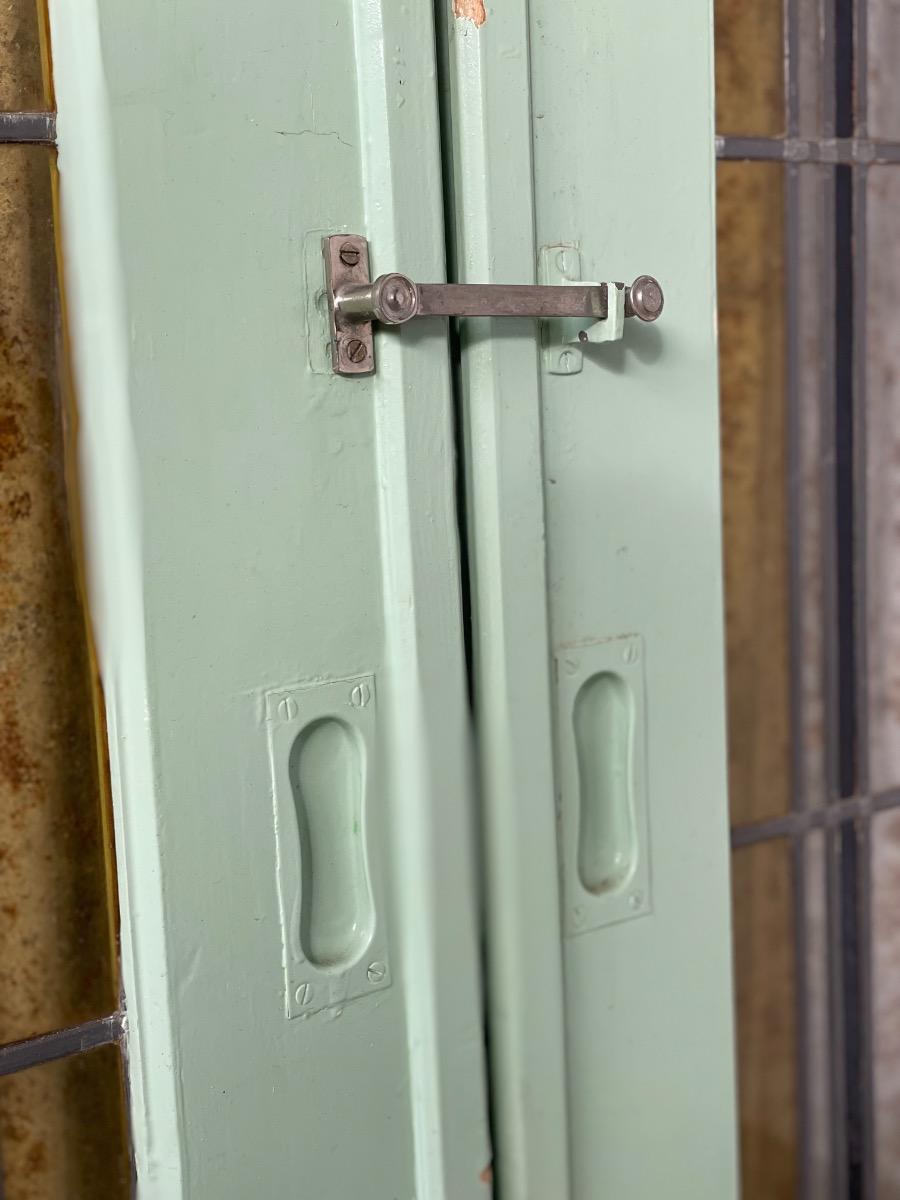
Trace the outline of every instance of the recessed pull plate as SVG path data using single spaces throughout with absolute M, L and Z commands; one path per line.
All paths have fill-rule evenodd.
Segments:
M 375 679 L 369 675 L 352 679 L 281 689 L 266 694 L 266 711 L 273 790 L 276 849 L 276 871 L 282 929 L 282 960 L 285 988 L 285 1013 L 288 1018 L 306 1017 L 323 1010 L 332 1010 L 391 985 L 383 899 L 380 824 L 384 823 L 376 774 Z
M 562 648 L 556 656 L 559 732 L 560 834 L 566 933 L 573 937 L 615 923 L 646 915 L 651 911 L 650 839 L 646 770 L 646 702 L 644 684 L 644 647 L 641 637 L 636 634 Z

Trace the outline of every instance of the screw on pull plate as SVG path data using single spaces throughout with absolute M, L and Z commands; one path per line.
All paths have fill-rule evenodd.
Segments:
M 339 256 L 342 263 L 347 266 L 356 266 L 360 260 L 360 251 L 358 247 L 350 242 L 346 242 L 340 247 Z
M 364 361 L 367 355 L 367 350 L 365 345 L 360 339 L 352 338 L 345 343 L 345 349 L 346 357 L 353 363 L 358 364 Z

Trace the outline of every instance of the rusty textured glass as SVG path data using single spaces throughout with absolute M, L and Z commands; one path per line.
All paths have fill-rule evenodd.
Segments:
M 876 1154 L 877 1196 L 883 1200 L 896 1200 L 900 1195 L 900 919 L 900 811 L 894 810 L 877 815 L 872 822 L 873 928 L 873 976 L 874 1022 L 873 1039 L 875 1072 Z
M 781 0 L 762 0 L 749 4 L 744 0 L 715 0 L 716 132 L 722 135 L 777 136 L 785 131 L 784 82 L 783 8 Z
M 900 167 L 876 167 L 868 171 L 868 251 L 866 300 L 867 374 L 867 571 L 868 689 L 871 787 L 878 792 L 900 786 L 900 320 Z
M 827 750 L 825 732 L 826 657 L 825 648 L 825 531 L 829 527 L 823 496 L 823 398 L 830 383 L 827 342 L 831 334 L 823 304 L 805 302 L 805 298 L 825 295 L 827 205 L 833 192 L 833 180 L 829 169 L 811 164 L 797 169 L 797 205 L 800 216 L 797 226 L 793 269 L 798 300 L 794 314 L 796 369 L 793 434 L 796 439 L 794 458 L 796 505 L 793 515 L 793 551 L 796 571 L 794 668 L 799 675 L 794 684 L 798 705 L 794 733 L 800 754 L 797 802 L 806 808 L 827 802 Z
M 802 843 L 804 907 L 803 961 L 796 966 L 804 975 L 804 1012 L 800 1035 L 805 1039 L 804 1056 L 806 1097 L 808 1106 L 804 1149 L 810 1197 L 828 1197 L 834 1172 L 834 1149 L 832 1131 L 829 970 L 827 881 L 826 876 L 828 849 L 823 831 L 812 831 L 805 836 Z
M 124 1200 L 131 1195 L 131 1169 L 127 1153 L 125 1105 L 121 1057 L 117 1047 L 110 1046 L 34 1068 L 0 1079 L 0 1194 L 6 1200 Z
M 744 823 L 785 813 L 791 797 L 788 562 L 786 476 L 786 412 L 784 206 L 783 168 L 772 164 L 720 163 L 718 169 L 718 283 L 729 750 L 730 803 L 733 823 Z
M 57 382 L 59 336 L 51 194 L 51 152 L 41 147 L 0 147 L 0 1042 L 15 1040 L 113 1012 L 117 1005 L 103 825 L 86 623 L 77 585 L 64 482 L 63 429 Z
M 867 20 L 868 24 L 868 129 L 870 136 L 900 141 L 900 73 L 897 68 L 897 57 L 900 44 L 900 4 L 895 0 L 868 0 Z
M 40 8 L 41 0 L 4 0 L 0 10 L 0 110 L 7 111 L 29 110 L 42 110 L 51 106 L 45 82 L 45 66 L 42 54 Z
M 798 1142 L 795 1004 L 796 968 L 793 944 L 791 847 L 786 841 L 768 841 L 734 852 L 732 865 L 736 1005 L 743 1200 L 795 1200 L 798 1193 Z
M 795 114 L 796 132 L 802 136 L 815 137 L 823 133 L 823 71 L 822 50 L 825 13 L 820 0 L 793 0 L 796 7 L 796 40 L 793 50 L 793 69 L 796 83 L 797 97 Z

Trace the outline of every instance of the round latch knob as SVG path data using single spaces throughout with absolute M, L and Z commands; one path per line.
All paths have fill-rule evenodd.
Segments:
M 392 273 L 377 277 L 373 285 L 373 308 L 376 319 L 386 324 L 398 324 L 406 322 L 416 315 L 419 305 L 419 294 L 415 283 L 406 276 L 399 273 Z
M 664 305 L 664 295 L 660 284 L 653 276 L 643 275 L 636 278 L 629 289 L 629 304 L 632 314 L 642 321 L 647 322 L 653 322 L 661 315 Z

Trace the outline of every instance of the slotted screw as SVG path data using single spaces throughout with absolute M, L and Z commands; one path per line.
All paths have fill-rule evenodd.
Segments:
M 360 339 L 352 338 L 346 344 L 346 354 L 349 361 L 358 364 L 365 360 L 367 353 L 365 344 Z
M 348 242 L 342 245 L 339 252 L 339 256 L 342 263 L 347 266 L 354 266 L 358 264 L 360 259 L 360 253 L 359 248 L 352 243 Z

